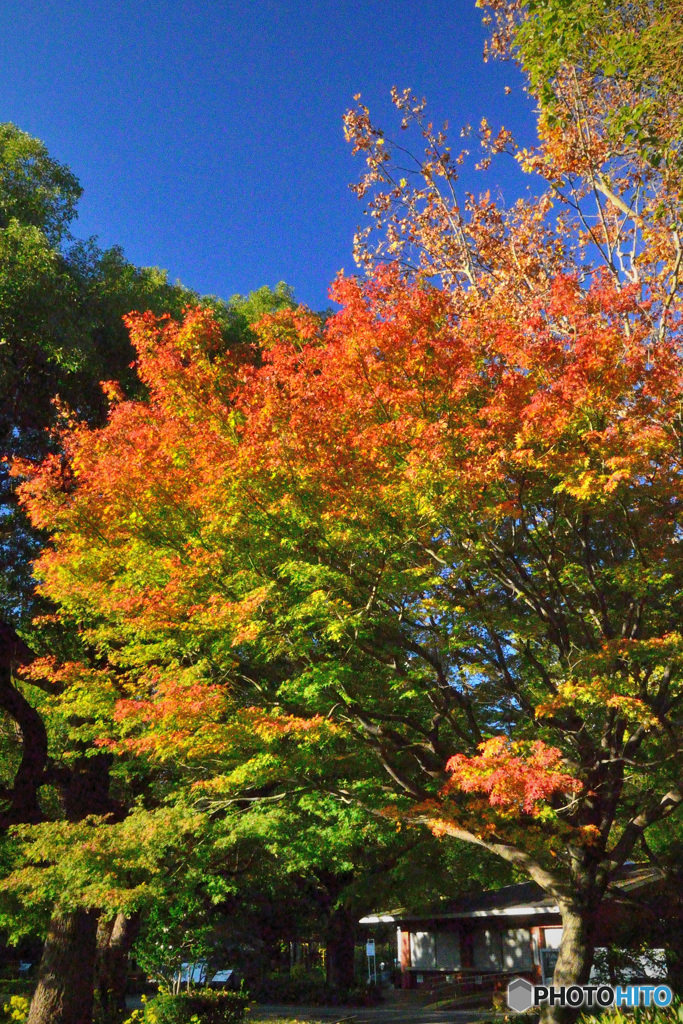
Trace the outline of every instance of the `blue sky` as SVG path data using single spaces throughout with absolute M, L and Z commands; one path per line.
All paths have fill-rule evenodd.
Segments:
M 342 139 L 341 116 L 358 91 L 382 125 L 392 126 L 388 94 L 392 84 L 426 96 L 436 120 L 448 119 L 456 137 L 461 125 L 487 116 L 494 126 L 505 123 L 527 144 L 534 138 L 532 110 L 514 66 L 482 62 L 484 28 L 471 0 L 71 0 L 1 0 L 0 5 L 0 116 L 44 140 L 52 154 L 72 167 L 86 190 L 74 231 L 81 236 L 96 234 L 104 246 L 120 244 L 134 263 L 161 266 L 193 288 L 225 297 L 283 279 L 294 286 L 297 296 L 317 309 L 327 305 L 327 287 L 339 268 L 354 271 L 350 245 L 363 208 L 347 187 L 362 169 Z M 485 175 L 467 174 L 462 184 L 477 191 L 500 188 L 508 202 L 528 184 L 507 160 Z

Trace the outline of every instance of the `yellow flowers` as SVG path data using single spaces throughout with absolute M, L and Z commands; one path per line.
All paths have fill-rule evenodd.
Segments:
M 3 1005 L 3 1009 L 5 1013 L 11 1021 L 22 1022 L 26 1021 L 28 1017 L 30 1005 L 30 1001 L 24 996 L 11 996 L 9 1002 Z

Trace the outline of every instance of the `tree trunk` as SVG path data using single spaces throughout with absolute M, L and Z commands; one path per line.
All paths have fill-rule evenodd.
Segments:
M 120 912 L 116 917 L 100 921 L 97 937 L 96 992 L 104 1020 L 114 1016 L 117 1010 L 125 1009 L 126 978 L 128 959 L 132 945 L 138 935 L 140 926 L 140 916 L 138 912 L 129 917 Z
M 74 912 L 56 915 L 51 920 L 39 969 L 38 983 L 31 1005 L 27 1024 L 92 1024 L 93 1008 L 93 983 L 96 948 L 97 912 L 80 910 Z
M 599 897 L 594 901 L 590 898 L 582 902 L 560 904 L 563 929 L 561 944 L 553 978 L 553 987 L 587 984 L 593 962 L 595 942 L 595 922 L 599 901 Z M 543 1007 L 541 1011 L 541 1021 L 545 1024 L 573 1024 L 581 1012 L 581 1008 L 556 1005 Z
M 326 933 L 326 962 L 327 982 L 333 988 L 343 990 L 353 988 L 355 981 L 355 974 L 354 963 L 356 916 L 348 907 L 343 906 L 335 909 L 329 918 Z
M 39 971 L 39 980 L 29 1013 L 28 1024 L 92 1024 L 93 1014 L 98 915 L 96 911 L 77 910 L 72 912 L 54 914 L 50 923 Z M 123 808 L 109 797 L 109 773 L 112 755 L 99 753 L 90 757 L 84 756 L 70 766 L 52 766 L 50 779 L 58 788 L 65 816 L 69 822 L 80 822 L 89 814 L 109 815 L 111 821 L 122 820 Z

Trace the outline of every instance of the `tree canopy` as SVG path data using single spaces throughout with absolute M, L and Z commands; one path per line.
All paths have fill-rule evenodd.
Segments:
M 65 414 L 45 459 L 14 460 L 31 526 L 51 537 L 35 564 L 42 595 L 71 639 L 61 652 L 45 644 L 22 678 L 52 695 L 67 757 L 92 756 L 130 797 L 137 771 L 146 778 L 140 809 L 93 808 L 104 849 L 137 813 L 199 814 L 224 825 L 229 843 L 247 820 L 275 841 L 283 821 L 311 822 L 311 807 L 328 810 L 290 845 L 312 870 L 330 870 L 314 839 L 332 830 L 340 846 L 323 851 L 339 875 L 351 854 L 342 841 L 359 816 L 390 846 L 385 828 L 427 827 L 434 836 L 456 838 L 536 880 L 561 906 L 565 929 L 554 980 L 566 984 L 588 980 L 600 903 L 623 863 L 658 844 L 680 808 L 683 680 L 681 525 L 683 369 L 681 349 L 681 108 L 668 56 L 648 72 L 646 54 L 679 26 L 669 5 L 490 2 L 496 24 L 491 51 L 520 61 L 539 104 L 539 145 L 521 150 L 507 129 L 479 125 L 483 171 L 498 154 L 511 154 L 535 179 L 540 193 L 505 207 L 489 195 L 460 195 L 460 162 L 411 91 L 394 91 L 401 142 L 376 126 L 361 100 L 345 117 L 346 136 L 367 163 L 356 190 L 372 220 L 355 242 L 365 278 L 338 276 L 331 293 L 341 309 L 329 317 L 296 305 L 286 285 L 224 304 L 198 300 L 179 317 L 175 308 L 131 312 L 126 319 L 135 353 L 135 386 L 108 381 L 106 418 Z M 30 821 L 20 834 L 27 845 L 53 833 Z M 426 152 L 410 158 L 411 132 Z M 35 878 L 17 865 L 12 884 Z
M 109 741 L 115 748 L 193 764 L 212 795 L 313 785 L 376 810 L 391 800 L 397 814 L 486 848 L 526 871 L 559 899 L 565 914 L 588 915 L 648 827 L 677 810 L 681 733 L 679 524 L 681 364 L 675 332 L 655 341 L 636 295 L 600 279 L 586 292 L 568 275 L 552 279 L 544 296 L 512 304 L 508 295 L 455 298 L 388 268 L 365 283 L 341 278 L 335 293 L 343 308 L 324 328 L 306 311 L 284 312 L 262 322 L 259 360 L 248 350 L 215 356 L 218 332 L 208 313 L 194 312 L 182 326 L 147 315 L 130 320 L 149 401 L 117 401 L 100 431 L 77 426 L 63 437 L 68 463 L 52 460 L 22 489 L 37 524 L 54 532 L 55 540 L 39 561 L 43 585 L 118 673 Z

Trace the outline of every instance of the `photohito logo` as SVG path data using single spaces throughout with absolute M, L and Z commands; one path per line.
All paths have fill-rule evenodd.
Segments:
M 581 1008 L 590 1007 L 608 1008 L 614 1006 L 636 1007 L 641 1006 L 667 1007 L 672 1001 L 672 989 L 666 985 L 630 985 L 620 986 L 599 985 L 545 986 L 534 985 L 522 978 L 517 978 L 510 982 L 508 989 L 508 1004 L 511 1010 L 521 1013 L 533 1007 L 544 1005 Z

